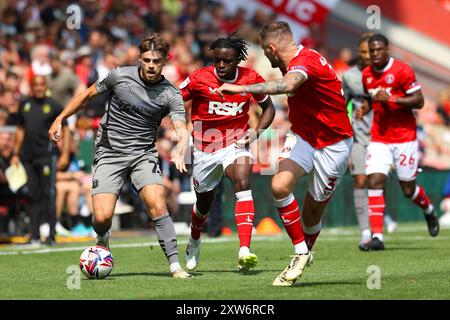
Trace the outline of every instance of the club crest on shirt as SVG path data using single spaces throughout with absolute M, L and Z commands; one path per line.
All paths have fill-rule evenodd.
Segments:
M 372 83 L 373 79 L 372 77 L 367 77 L 367 83 L 370 84 Z
M 387 84 L 391 84 L 393 83 L 395 79 L 394 75 L 390 73 L 391 74 L 387 74 L 385 77 L 385 81 Z
M 42 108 L 43 113 L 47 114 L 48 113 L 51 111 L 51 106 L 49 104 L 45 104 Z
M 28 102 L 27 102 L 24 107 L 23 111 L 25 112 L 29 112 L 31 108 L 31 104 Z
M 47 165 L 45 165 L 42 170 L 43 177 L 44 176 L 50 176 L 51 172 L 50 167 Z
M 218 92 L 217 91 L 218 88 L 215 88 L 207 87 L 209 88 L 209 92 L 212 93 Z

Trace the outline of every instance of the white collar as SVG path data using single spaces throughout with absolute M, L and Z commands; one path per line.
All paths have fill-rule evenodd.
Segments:
M 374 71 L 380 73 L 384 72 L 388 70 L 392 67 L 394 60 L 394 58 L 390 57 L 388 64 L 382 69 L 377 69 L 374 65 Z
M 295 57 L 297 57 L 301 51 L 304 47 L 303 45 L 299 44 L 297 48 L 299 49 L 296 51 Z
M 234 79 L 230 80 L 224 79 L 220 77 L 217 73 L 215 66 L 214 69 L 214 75 L 221 81 L 227 83 L 233 83 L 237 80 L 239 72 L 239 68 L 240 67 L 236 68 L 236 73 Z

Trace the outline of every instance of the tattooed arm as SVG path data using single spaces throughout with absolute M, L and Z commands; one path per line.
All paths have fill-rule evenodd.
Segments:
M 247 92 L 253 94 L 265 94 L 263 93 L 274 95 L 278 94 L 291 93 L 297 89 L 308 78 L 301 72 L 291 72 L 286 74 L 283 78 L 255 84 L 249 85 L 234 85 L 225 83 L 218 88 L 218 94 L 223 97 L 223 94 L 234 94 L 238 93 Z

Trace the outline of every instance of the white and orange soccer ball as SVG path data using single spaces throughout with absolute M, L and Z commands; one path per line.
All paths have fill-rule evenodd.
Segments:
M 111 253 L 107 248 L 100 246 L 91 246 L 83 251 L 80 257 L 80 268 L 85 276 L 91 279 L 103 279 L 107 277 L 112 271 L 114 262 L 113 257 Z

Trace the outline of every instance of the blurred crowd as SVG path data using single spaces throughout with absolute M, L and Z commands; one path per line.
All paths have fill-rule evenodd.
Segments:
M 144 33 L 159 32 L 171 44 L 170 59 L 162 74 L 177 86 L 193 71 L 212 62 L 212 54 L 208 45 L 217 38 L 238 31 L 236 36 L 245 39 L 250 44 L 248 60 L 241 64 L 254 68 L 267 80 L 281 76 L 278 70 L 273 70 L 258 45 L 258 31 L 263 25 L 278 18 L 261 10 L 256 10 L 252 17 L 248 17 L 244 8 L 229 16 L 220 2 L 209 0 L 106 0 L 101 1 L 83 0 L 76 2 L 82 13 L 81 20 L 66 10 L 74 1 L 39 0 L 0 0 L 0 156 L 3 170 L 7 167 L 14 141 L 15 116 L 21 99 L 30 95 L 30 81 L 36 74 L 47 77 L 47 94 L 62 106 L 66 105 L 70 98 L 118 66 L 137 64 L 139 51 L 137 47 Z M 107 97 L 101 96 L 89 102 L 85 109 L 68 120 L 72 135 L 72 156 L 70 166 L 58 173 L 58 198 L 57 208 L 59 216 L 72 218 L 61 219 L 65 228 L 77 231 L 87 233 L 91 232 L 88 218 L 92 210 L 89 200 L 89 193 L 93 140 L 100 118 L 105 109 Z M 171 212 L 176 213 L 179 209 L 176 195 L 191 188 L 189 175 L 180 176 L 173 167 L 169 157 L 174 145 L 174 132 L 169 120 L 164 118 L 158 142 L 161 166 L 164 173 L 164 183 L 168 190 L 167 203 Z M 253 147 L 258 151 L 258 160 L 254 167 L 256 173 L 269 166 L 274 149 L 282 145 L 291 125 L 287 120 L 287 102 L 285 96 L 274 96 L 273 100 L 277 111 L 273 124 L 259 140 L 263 142 Z M 128 190 L 118 203 L 117 212 L 138 212 L 130 221 L 122 221 L 123 225 L 132 225 L 149 223 L 133 188 L 128 186 Z M 335 59 L 329 58 L 340 75 L 354 62 L 351 48 L 343 48 Z M 449 126 L 450 104 L 449 89 L 440 95 L 438 112 L 442 126 Z M 320 34 L 320 26 L 311 26 L 311 36 L 305 39 L 303 45 L 326 52 L 326 47 Z M 0 201 L 0 232 L 7 230 L 1 218 L 7 215 L 11 207 L 1 196 Z M 255 121 L 261 112 L 255 103 L 251 108 L 250 121 Z M 450 142 L 439 151 L 450 156 Z M 6 186 L 6 179 L 0 174 L 0 185 Z

